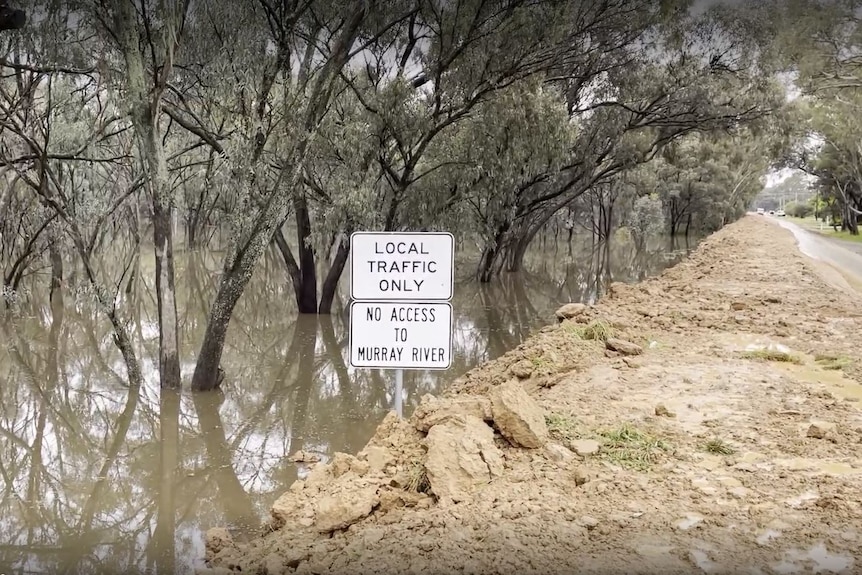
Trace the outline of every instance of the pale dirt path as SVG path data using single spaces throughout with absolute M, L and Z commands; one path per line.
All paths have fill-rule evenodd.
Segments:
M 331 465 L 319 467 L 276 506 L 280 529 L 242 548 L 229 545 L 210 563 L 217 568 L 266 573 L 629 573 L 862 573 L 862 400 L 859 293 L 832 289 L 812 261 L 800 254 L 790 232 L 750 215 L 711 237 L 685 262 L 637 286 L 621 286 L 579 318 L 545 330 L 522 346 L 461 378 L 451 393 L 483 395 L 511 377 L 509 370 L 526 359 L 535 372 L 522 382 L 554 424 L 553 446 L 534 450 L 513 447 L 497 435 L 505 469 L 464 502 L 447 505 L 393 487 L 412 460 L 424 461 L 423 434 L 406 422 L 385 421 L 360 461 L 346 456 Z M 612 325 L 620 337 L 645 344 L 644 355 L 624 358 L 605 352 L 603 344 L 575 337 L 585 323 L 596 319 Z M 656 440 L 630 443 L 625 451 L 605 442 L 599 455 L 578 456 L 560 447 L 585 448 L 584 440 L 625 425 Z M 797 364 L 743 358 L 746 351 L 780 343 L 803 363 Z M 318 535 L 322 522 L 362 500 L 349 528 Z M 211 557 L 219 544 L 214 532 L 210 538 Z M 835 359 L 815 361 L 815 354 L 829 354 Z M 651 461 L 646 468 L 631 467 L 639 461 Z M 388 467 L 380 454 L 396 459 Z

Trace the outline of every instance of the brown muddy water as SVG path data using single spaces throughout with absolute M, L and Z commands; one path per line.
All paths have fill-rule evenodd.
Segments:
M 305 469 L 286 458 L 299 449 L 325 457 L 336 451 L 360 451 L 393 403 L 394 373 L 348 367 L 346 293 L 337 301 L 332 317 L 297 317 L 286 272 L 277 259 L 269 258 L 261 264 L 236 310 L 224 355 L 224 394 L 159 394 L 156 371 L 158 335 L 153 287 L 142 283 L 121 302 L 131 319 L 147 381 L 143 389 L 132 391 L 123 382 L 124 366 L 112 342 L 110 327 L 85 293 L 70 287 L 52 309 L 44 282 L 24 293 L 0 329 L 0 573 L 191 573 L 203 563 L 205 530 L 216 525 L 253 531 L 266 519 L 270 505 Z M 589 240 L 576 241 L 571 251 L 567 246 L 539 244 L 527 260 L 528 271 L 508 275 L 496 283 L 480 286 L 469 278 L 472 267 L 464 265 L 453 296 L 453 366 L 447 372 L 407 371 L 404 376 L 403 408 L 407 416 L 425 393 L 438 393 L 464 372 L 517 346 L 532 331 L 553 320 L 553 310 L 564 302 L 593 302 L 612 281 L 635 282 L 656 274 L 684 257 L 696 243 L 658 238 L 640 253 L 621 241 L 594 250 Z M 178 256 L 178 285 L 184 377 L 190 378 L 220 266 L 218 254 Z M 145 278 L 149 275 L 147 256 L 142 257 Z

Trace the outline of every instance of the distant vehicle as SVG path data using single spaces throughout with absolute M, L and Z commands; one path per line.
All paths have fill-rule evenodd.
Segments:
M 779 217 L 785 217 L 785 211 L 783 210 L 778 210 L 775 215 Z
M 774 210 L 770 210 L 769 213 L 769 215 L 775 215 L 776 212 Z
M 765 215 L 765 211 L 764 208 L 758 208 L 757 210 L 757 214 L 760 215 Z

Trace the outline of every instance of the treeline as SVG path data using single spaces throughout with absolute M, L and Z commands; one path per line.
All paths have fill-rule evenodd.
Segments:
M 219 383 L 219 361 L 233 311 L 264 251 L 274 249 L 284 263 L 300 313 L 329 313 L 348 256 L 349 234 L 356 230 L 447 229 L 478 245 L 477 277 L 484 282 L 505 271 L 518 271 L 531 242 L 551 223 L 584 224 L 599 237 L 608 237 L 615 226 L 626 225 L 637 242 L 653 232 L 682 233 L 712 231 L 741 216 L 762 186 L 761 178 L 776 161 L 789 162 L 800 123 L 779 73 L 800 66 L 778 28 L 762 29 L 760 10 L 771 9 L 765 2 L 743 9 L 721 5 L 697 14 L 688 1 L 614 0 L 402 0 L 345 4 L 325 0 L 185 1 L 77 0 L 61 3 L 45 1 L 30 4 L 25 28 L 0 33 L 0 163 L 5 185 L 0 198 L 0 225 L 4 294 L 16 294 L 27 276 L 42 271 L 57 293 L 67 265 L 81 268 L 84 279 L 75 288 L 95 299 L 110 322 L 133 386 L 143 378 L 123 306 L 124 294 L 142 273 L 154 275 L 158 312 L 161 386 L 179 388 L 175 249 L 216 248 L 224 259 L 191 387 L 208 390 Z M 844 198 L 858 198 L 858 190 L 841 179 Z M 153 254 L 155 269 L 141 265 L 142 251 Z
M 794 131 L 794 145 L 782 163 L 814 176 L 813 190 L 816 194 L 813 210 L 820 218 L 828 216 L 854 235 L 858 234 L 858 218 L 862 211 L 862 55 L 862 3 L 858 0 L 815 2 L 805 0 L 777 1 L 749 5 L 739 16 L 751 21 L 768 20 L 771 39 L 769 58 L 774 66 L 790 73 L 802 96 L 793 102 L 793 114 L 798 118 Z M 808 212 L 807 208 L 793 208 L 796 213 Z

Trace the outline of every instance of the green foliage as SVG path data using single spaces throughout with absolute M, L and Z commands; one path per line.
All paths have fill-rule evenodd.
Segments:
M 801 202 L 797 203 L 793 202 L 785 205 L 785 211 L 787 215 L 798 218 L 804 218 L 810 216 L 814 211 L 814 206 L 810 203 L 803 203 Z
M 862 152 L 858 143 L 862 137 L 862 100 L 859 90 L 862 85 L 862 63 L 858 56 L 858 48 L 862 39 L 862 22 L 859 18 L 859 3 L 854 1 L 822 3 L 815 0 L 795 0 L 787 3 L 763 2 L 764 7 L 773 13 L 771 29 L 775 59 L 786 69 L 793 72 L 796 83 L 803 95 L 802 102 L 798 107 L 802 117 L 800 141 L 787 163 L 816 176 L 816 190 L 823 200 L 835 200 L 830 205 L 831 215 L 853 234 L 857 233 L 856 219 L 862 211 Z M 809 137 L 813 137 L 820 142 L 813 144 Z
M 642 248 L 647 238 L 652 235 L 660 233 L 665 228 L 665 216 L 661 199 L 657 193 L 654 193 L 637 198 L 627 220 L 627 225 L 632 235 L 633 240 L 638 247 Z
M 182 3 L 166 3 L 170 18 L 136 14 L 147 50 L 142 77 L 158 100 L 159 128 L 173 204 L 188 235 L 198 246 L 224 230 L 225 269 L 254 266 L 275 230 L 284 228 L 288 252 L 282 251 L 293 282 L 306 281 L 289 264 L 305 257 L 305 274 L 341 274 L 333 246 L 355 229 L 450 229 L 479 242 L 487 277 L 504 267 L 514 270 L 531 238 L 561 214 L 607 236 L 613 226 L 626 225 L 636 243 L 661 229 L 710 231 L 743 214 L 761 185 L 760 178 L 775 160 L 786 156 L 803 110 L 786 106 L 785 90 L 773 73 L 785 66 L 777 31 L 755 19 L 767 4 L 736 10 L 717 8 L 695 15 L 688 0 L 616 2 L 510 2 L 506 10 L 479 0 L 432 3 L 425 0 L 401 0 L 350 13 L 331 0 L 300 5 L 291 16 L 267 1 L 232 6 L 213 0 L 202 0 L 190 11 L 179 36 L 170 32 Z M 52 82 L 52 109 L 38 99 L 28 102 L 10 77 L 2 81 L 15 105 L 30 110 L 25 133 L 4 136 L 19 147 L 35 134 L 59 152 L 117 157 L 111 163 L 86 165 L 57 159 L 70 209 L 88 234 L 96 227 L 134 220 L 133 230 L 146 227 L 148 197 L 137 191 L 115 206 L 122 193 L 148 173 L 125 110 L 129 93 L 127 62 L 108 19 L 94 0 L 80 0 L 67 8 L 45 1 L 46 18 L 23 33 L 23 61 L 81 70 L 79 74 L 56 71 L 33 76 L 42 91 Z M 44 136 L 35 125 L 50 120 L 52 132 Z M 333 56 L 345 40 L 351 57 Z M 65 25 L 75 10 L 76 30 Z

